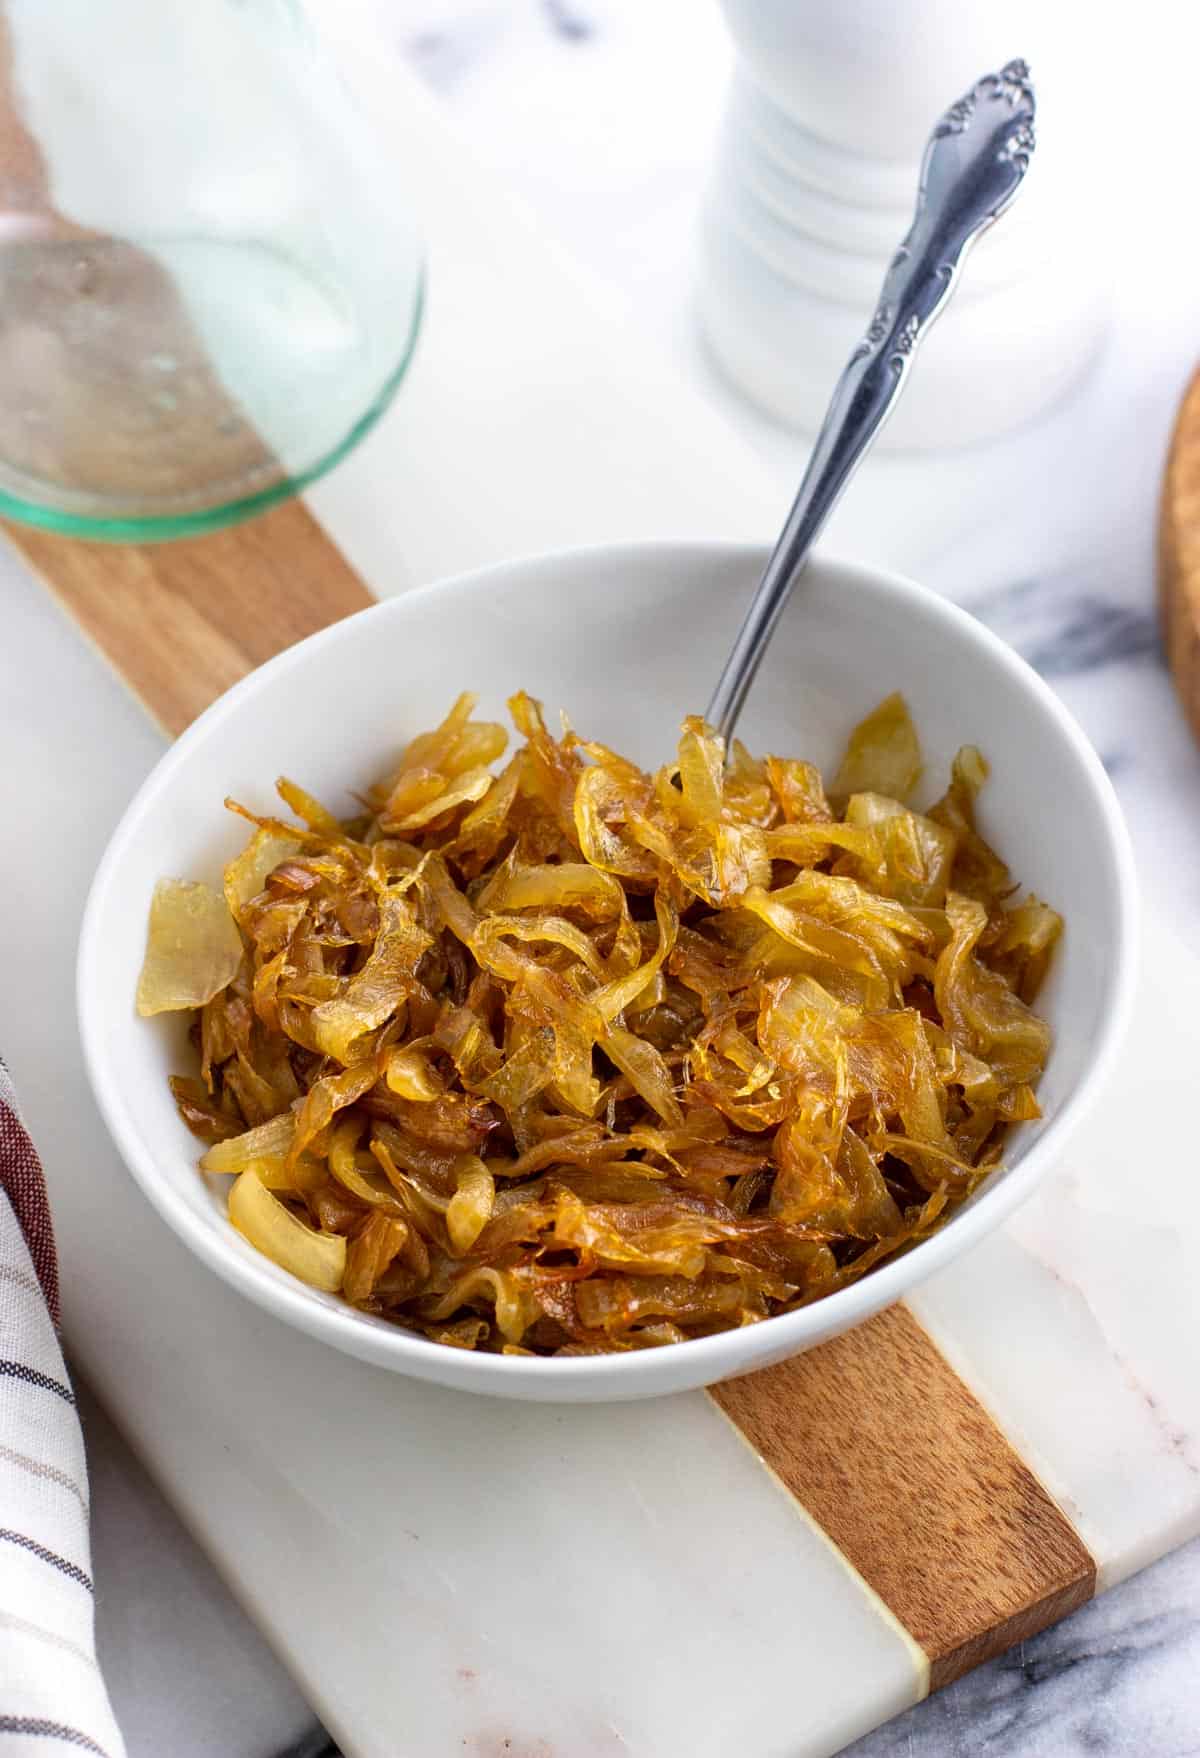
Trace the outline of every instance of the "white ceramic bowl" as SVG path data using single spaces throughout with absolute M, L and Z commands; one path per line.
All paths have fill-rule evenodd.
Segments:
M 214 879 L 245 837 L 221 803 L 226 794 L 271 809 L 274 776 L 286 771 L 335 807 L 414 733 L 435 723 L 462 687 L 481 691 L 481 711 L 501 719 L 505 697 L 520 685 L 570 714 L 576 726 L 652 765 L 668 756 L 683 713 L 701 710 L 766 555 L 758 547 L 670 544 L 590 549 L 512 562 L 382 603 L 288 650 L 219 699 L 162 758 L 123 816 L 94 881 L 80 941 L 78 996 L 83 1046 L 98 1102 L 132 1173 L 168 1225 L 222 1278 L 275 1316 L 344 1351 L 411 1375 L 478 1392 L 542 1400 L 613 1400 L 684 1390 L 781 1360 L 868 1318 L 1002 1222 L 1045 1174 L 1106 1078 L 1125 1021 L 1133 963 L 1134 881 L 1125 830 L 1108 779 L 1086 739 L 1049 689 L 1013 652 L 964 612 L 907 580 L 825 560 L 810 566 L 777 633 L 740 729 L 751 748 L 833 762 L 851 724 L 897 686 L 907 694 L 926 749 L 929 796 L 940 792 L 952 753 L 964 741 L 979 744 L 994 764 L 981 820 L 1021 881 L 1064 911 L 1068 927 L 1041 1003 L 1057 1039 L 1040 1091 L 1045 1117 L 1013 1134 L 1006 1164 L 938 1235 L 849 1288 L 803 1310 L 723 1335 L 624 1356 L 554 1360 L 477 1355 L 421 1340 L 297 1283 L 238 1237 L 196 1166 L 198 1144 L 177 1117 L 165 1077 L 190 1064 L 180 1021 L 140 1020 L 133 1005 L 152 887 L 161 875 Z M 313 1370 L 337 1371 L 331 1356 Z

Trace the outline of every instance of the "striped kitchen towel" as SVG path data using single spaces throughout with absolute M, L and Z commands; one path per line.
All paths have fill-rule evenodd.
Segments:
M 41 1165 L 19 1115 L 7 1069 L 0 1061 L 0 1758 L 47 1758 L 60 1749 L 123 1758 L 125 1752 L 95 1655 L 86 1467 L 79 1419 L 57 1336 L 58 1288 L 54 1242 Z

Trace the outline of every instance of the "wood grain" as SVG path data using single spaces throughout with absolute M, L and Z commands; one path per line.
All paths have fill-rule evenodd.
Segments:
M 1194 732 L 1200 739 L 1200 371 L 1196 371 L 1179 412 L 1168 457 L 1161 500 L 1159 535 L 1159 586 L 1164 642 L 1171 671 Z
M 5 526 L 8 537 L 166 732 L 176 736 L 223 691 L 255 667 L 297 641 L 375 601 L 362 581 L 302 503 L 289 501 L 246 523 L 198 538 L 143 546 L 86 542 L 15 524 Z
M 905 1308 L 899 1305 L 851 1332 L 777 1367 L 714 1388 L 710 1394 L 924 1650 L 931 1663 L 931 1689 L 936 1689 L 1079 1607 L 1094 1594 L 1095 1563 L 1070 1524 L 986 1412 Z

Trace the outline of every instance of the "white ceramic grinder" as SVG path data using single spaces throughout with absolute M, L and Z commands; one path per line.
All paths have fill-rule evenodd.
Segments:
M 1063 395 L 1091 360 L 1102 332 L 1107 302 L 1091 215 L 1105 142 L 1098 138 L 1108 44 L 1105 7 L 1069 0 L 792 0 L 722 0 L 739 57 L 703 217 L 698 309 L 708 343 L 722 371 L 764 410 L 791 427 L 816 429 L 834 382 L 871 316 L 885 269 L 911 218 L 921 153 L 937 118 L 981 76 L 1020 56 L 1031 66 L 1038 102 L 1036 154 L 1020 198 L 971 253 L 954 300 L 924 345 L 921 364 L 881 442 L 899 447 L 951 447 L 986 439 L 1028 421 Z

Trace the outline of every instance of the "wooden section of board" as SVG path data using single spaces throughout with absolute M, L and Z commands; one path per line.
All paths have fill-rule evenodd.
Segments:
M 710 1394 L 924 1650 L 930 1665 L 933 1690 L 1077 1609 L 1094 1593 L 1096 1565 L 1078 1535 L 987 1413 L 903 1306 L 896 1306 L 848 1334 L 774 1368 L 714 1388 Z
M 1091 1596 L 1095 1574 L 1093 1561 L 1065 1518 L 908 1312 L 899 1307 L 800 1358 L 714 1390 L 716 1402 L 926 1652 L 935 1688 L 1055 1620 Z M 303 505 L 292 503 L 224 532 L 192 540 L 142 547 L 79 542 L 12 525 L 8 534 L 66 609 L 168 731 L 179 732 L 223 689 L 294 641 L 372 602 L 366 587 Z
M 1159 582 L 1164 643 L 1171 672 L 1194 731 L 1200 739 L 1200 370 L 1192 380 L 1178 415 L 1167 462 L 1161 503 L 1159 541 Z
M 63 606 L 166 731 L 175 736 L 236 680 L 283 649 L 374 601 L 366 586 L 301 502 L 279 504 L 256 519 L 198 538 L 143 546 L 86 542 L 15 524 L 6 525 L 7 534 Z

